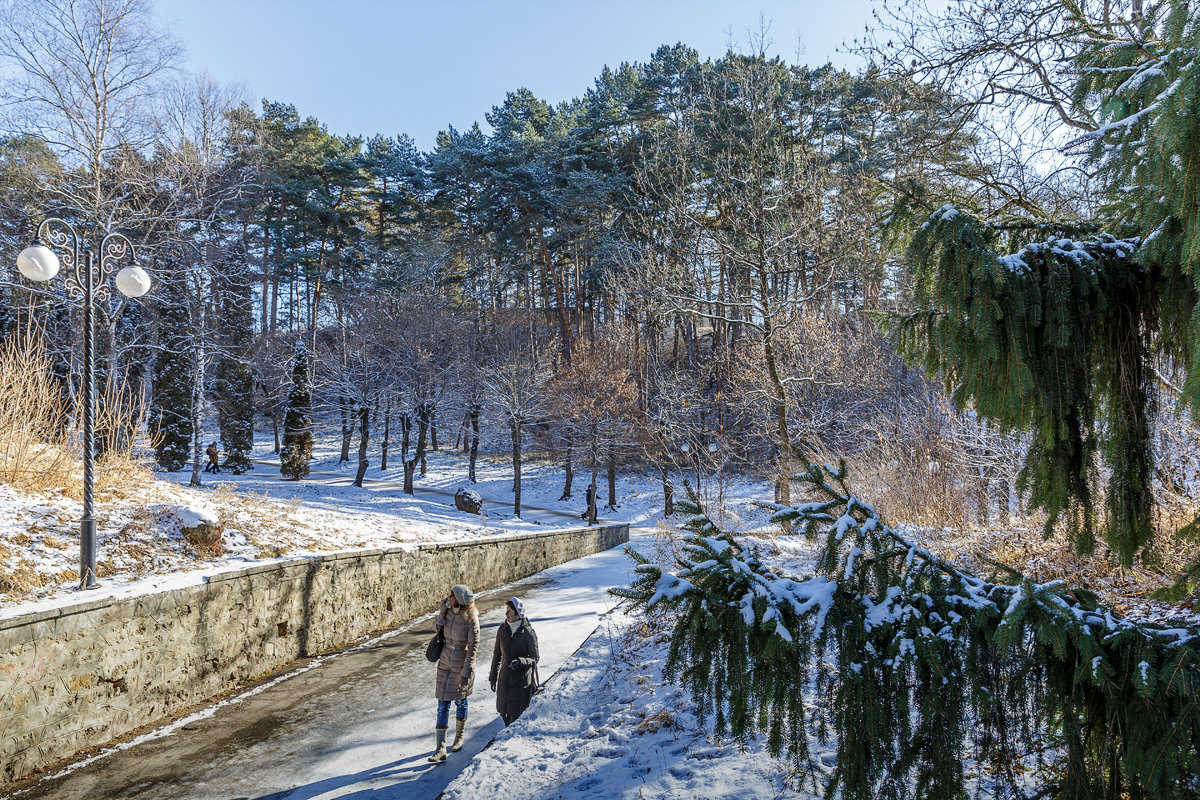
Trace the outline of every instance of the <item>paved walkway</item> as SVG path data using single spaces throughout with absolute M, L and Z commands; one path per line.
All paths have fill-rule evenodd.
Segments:
M 466 747 L 440 766 L 425 761 L 433 747 L 434 667 L 424 659 L 424 648 L 433 630 L 428 617 L 339 654 L 306 660 L 230 699 L 176 721 L 174 731 L 116 751 L 39 782 L 20 784 L 2 798 L 73 800 L 307 800 L 433 800 L 501 728 L 487 679 L 496 627 L 502 622 L 504 602 L 512 595 L 522 596 L 539 637 L 542 655 L 541 674 L 544 683 L 594 630 L 600 618 L 617 604 L 608 587 L 629 584 L 633 563 L 619 547 L 551 569 L 481 596 L 481 638 Z M 632 540 L 643 541 L 649 531 L 638 531 Z

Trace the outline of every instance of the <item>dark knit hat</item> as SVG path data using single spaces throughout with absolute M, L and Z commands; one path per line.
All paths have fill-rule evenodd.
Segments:
M 459 584 L 453 586 L 451 590 L 453 595 L 458 601 L 460 605 L 469 605 L 475 601 L 475 594 L 465 585 Z

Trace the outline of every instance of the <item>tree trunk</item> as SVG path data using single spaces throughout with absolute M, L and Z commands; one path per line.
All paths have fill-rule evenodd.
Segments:
M 977 524 L 982 527 L 988 527 L 990 523 L 990 518 L 989 507 L 990 503 L 988 490 L 989 486 L 988 471 L 986 468 L 980 468 L 976 477 L 975 493 L 977 508 Z
M 401 449 L 402 461 L 408 461 L 408 455 L 410 448 L 410 435 L 412 424 L 411 416 L 408 412 L 404 412 L 400 418 L 400 423 L 402 436 Z
M 607 467 L 608 499 L 608 510 L 613 511 L 617 510 L 616 495 L 616 454 L 614 449 L 610 449 L 608 454 Z
M 673 502 L 674 488 L 669 476 L 668 469 L 664 464 L 659 466 L 662 482 L 664 498 L 664 516 L 670 516 L 674 513 Z
M 427 473 L 426 454 L 429 429 L 430 410 L 427 404 L 422 404 L 417 408 L 418 420 L 418 434 L 416 448 L 416 458 L 419 463 L 421 476 L 425 476 Z
M 588 521 L 589 525 L 595 525 L 597 521 L 597 508 L 599 456 L 597 443 L 593 442 L 591 449 L 591 482 L 588 491 Z
M 417 462 L 415 458 L 404 461 L 404 479 L 403 490 L 406 494 L 413 495 L 415 494 L 413 486 L 413 482 L 414 474 Z
M 478 403 L 473 403 L 470 408 L 469 413 L 471 430 L 470 435 L 469 466 L 469 479 L 471 483 L 476 483 L 476 466 L 479 442 L 480 416 L 481 409 Z
M 198 337 L 193 352 L 193 379 L 190 408 L 190 413 L 193 431 L 193 449 L 192 474 L 189 483 L 190 488 L 202 486 L 201 471 L 202 441 L 202 419 L 204 376 L 204 350 L 203 343 Z
M 1006 528 L 1010 525 L 1010 488 L 1007 480 L 1001 479 L 996 482 L 996 486 L 998 506 L 998 522 L 1001 527 Z
M 345 397 L 339 397 L 339 410 L 342 433 L 342 441 L 339 464 L 346 463 L 349 461 L 350 448 L 353 434 L 353 416 L 346 406 L 350 405 Z
M 438 438 L 437 434 L 438 430 L 436 415 L 436 411 L 431 409 L 429 417 L 430 437 L 430 446 L 432 451 L 437 452 L 439 449 Z M 424 462 L 422 465 L 422 474 L 424 474 Z
M 369 435 L 370 407 L 364 403 L 358 411 L 360 426 L 359 459 L 358 470 L 353 484 L 361 489 L 368 466 L 367 453 Z
M 571 499 L 572 495 L 573 473 L 573 465 L 572 442 L 569 436 L 567 437 L 564 450 L 564 462 L 565 476 L 563 492 L 559 499 L 563 501 Z
M 388 455 L 390 444 L 390 430 L 391 400 L 389 399 L 385 405 L 384 422 L 383 438 L 381 450 L 381 471 L 386 471 L 388 463 Z
M 521 477 L 522 455 L 521 449 L 522 439 L 522 423 L 518 420 L 510 420 L 510 427 L 512 442 L 512 455 L 514 478 L 513 486 L 514 496 L 514 514 L 517 518 L 521 518 Z

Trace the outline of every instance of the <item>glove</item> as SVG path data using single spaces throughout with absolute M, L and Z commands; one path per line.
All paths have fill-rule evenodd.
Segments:
M 514 658 L 509 665 L 509 669 L 514 670 L 519 670 L 524 669 L 521 658 Z
M 490 681 L 490 687 L 493 693 L 495 693 L 497 688 L 497 680 L 493 677 Z

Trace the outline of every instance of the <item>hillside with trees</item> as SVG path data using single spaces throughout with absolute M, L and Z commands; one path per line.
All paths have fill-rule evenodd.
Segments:
M 761 734 L 804 770 L 812 691 L 826 706 L 819 727 L 844 743 L 831 785 L 845 797 L 961 798 L 967 744 L 1012 769 L 1011 742 L 1034 731 L 1047 745 L 1048 796 L 1187 798 L 1199 770 L 1197 639 L 1103 616 L 1098 597 L 1037 580 L 1095 581 L 1099 596 L 1195 600 L 1200 565 L 1195 516 L 1200 507 L 1200 18 L 1187 0 L 1041 4 L 1027 0 L 964 3 L 936 12 L 915 1 L 884 9 L 856 50 L 869 66 L 857 71 L 785 62 L 757 42 L 709 59 L 683 43 L 665 44 L 639 62 L 608 66 L 572 100 L 553 105 L 516 86 L 469 130 L 444 129 L 428 152 L 403 133 L 336 132 L 280 97 L 254 105 L 204 76 L 181 73 L 178 48 L 143 2 L 18 2 L 0 14 L 1 97 L 13 120 L 0 139 L 0 261 L 12 265 L 46 216 L 63 217 L 88 235 L 119 229 L 133 240 L 156 285 L 142 300 L 103 299 L 97 349 L 103 405 L 142 409 L 157 468 L 200 483 L 205 442 L 219 435 L 233 473 L 269 468 L 250 461 L 256 428 L 272 439 L 285 478 L 306 478 L 315 434 L 335 435 L 360 488 L 370 464 L 403 464 L 405 492 L 426 475 L 430 453 L 455 448 L 475 466 L 482 449 L 512 466 L 515 516 L 522 515 L 522 469 L 531 459 L 561 465 L 562 500 L 587 497 L 589 521 L 618 504 L 617 474 L 636 467 L 658 475 L 664 518 L 680 500 L 693 536 L 682 566 L 649 565 L 628 596 L 679 615 L 671 661 L 722 732 Z M 747 555 L 684 478 L 701 472 L 750 476 L 773 488 L 773 530 L 828 534 L 819 577 L 789 577 Z M 11 268 L 0 271 L 0 347 L 32 349 L 63 399 L 77 393 L 81 308 L 61 287 L 32 284 Z M 862 665 L 859 677 L 802 671 L 781 682 L 782 664 L 827 654 Z M 873 707 L 880 686 L 897 688 L 876 718 L 843 711 Z M 828 524 L 856 531 L 853 554 Z M 966 547 L 946 531 L 987 531 Z M 714 626 L 711 599 L 736 623 Z M 1019 797 L 1017 774 L 999 783 Z M 816 595 L 840 579 L 842 595 Z

